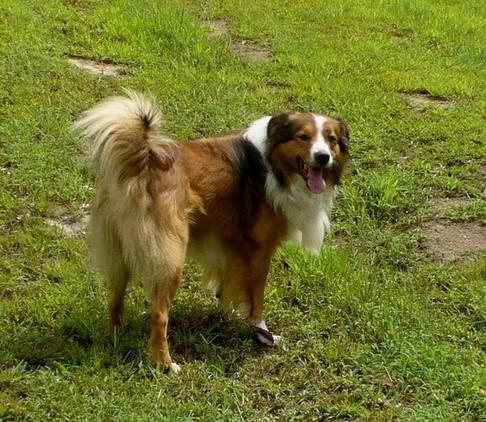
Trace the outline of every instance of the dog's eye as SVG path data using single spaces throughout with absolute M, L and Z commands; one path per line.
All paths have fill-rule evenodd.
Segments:
M 297 136 L 299 140 L 305 141 L 309 141 L 310 140 L 310 136 L 308 134 L 304 133 L 302 133 Z
M 338 140 L 337 139 L 336 135 L 332 134 L 329 134 L 328 137 L 329 142 L 334 143 Z

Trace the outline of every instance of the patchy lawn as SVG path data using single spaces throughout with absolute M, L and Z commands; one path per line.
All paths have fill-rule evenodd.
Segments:
M 391 420 L 478 421 L 486 415 L 486 258 L 484 244 L 486 217 L 486 88 L 484 4 L 478 0 L 458 2 L 311 1 L 305 2 L 268 1 L 66 0 L 11 0 L 0 3 L 0 251 L 0 420 Z M 221 318 L 211 297 L 199 287 L 200 269 L 190 262 L 173 308 L 169 335 L 174 359 L 184 365 L 179 377 L 169 377 L 146 363 L 148 320 L 144 292 L 136 285 L 129 290 L 126 312 L 127 328 L 116 349 L 108 342 L 104 282 L 91 267 L 83 235 L 93 186 L 85 163 L 86 147 L 69 129 L 77 114 L 106 96 L 120 93 L 123 86 L 154 94 L 163 110 L 167 135 L 183 140 L 243 127 L 261 115 L 289 109 L 320 111 L 345 118 L 352 129 L 352 169 L 345 178 L 333 217 L 334 232 L 319 257 L 311 257 L 291 246 L 282 248 L 274 259 L 266 295 L 266 318 L 271 328 L 285 339 L 281 348 L 271 350 L 258 345 L 250 328 L 242 321 Z

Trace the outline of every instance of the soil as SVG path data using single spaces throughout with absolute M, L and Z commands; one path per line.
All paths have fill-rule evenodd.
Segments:
M 57 209 L 53 211 L 52 215 L 46 218 L 46 223 L 50 226 L 55 228 L 64 235 L 69 238 L 73 238 L 79 236 L 84 235 L 86 231 L 87 226 L 89 219 L 89 214 L 75 215 L 71 214 L 66 210 L 62 207 L 58 207 Z
M 442 219 L 437 220 L 432 220 L 424 224 L 422 228 L 425 235 L 424 247 L 431 256 L 433 258 L 441 262 L 448 263 L 456 261 L 469 261 L 482 254 L 486 253 L 486 227 L 474 222 L 460 223 Z
M 455 198 L 441 197 L 437 197 L 432 200 L 432 204 L 435 217 L 440 218 L 446 218 L 447 213 L 461 207 L 466 206 L 470 203 L 470 199 L 466 198 Z
M 221 36 L 226 34 L 229 33 L 230 24 L 225 20 L 223 19 L 218 19 L 216 20 L 212 20 L 204 21 L 203 24 L 208 30 L 210 34 L 211 35 L 215 37 Z
M 231 45 L 236 54 L 245 59 L 252 61 L 263 61 L 267 62 L 272 60 L 272 54 L 267 46 L 258 46 L 251 43 L 246 40 L 238 40 L 232 41 Z M 220 37 L 229 34 L 230 30 L 230 23 L 223 19 L 219 19 L 215 20 L 208 20 L 203 22 L 203 24 L 207 29 L 209 33 L 212 37 Z
M 446 98 L 446 97 L 438 95 L 433 95 L 425 91 L 414 91 L 405 93 L 405 98 L 411 109 L 415 111 L 420 113 L 425 111 L 427 107 L 432 106 L 443 108 L 449 108 L 453 105 L 451 101 Z
M 119 76 L 120 74 L 119 67 L 115 64 L 111 63 L 92 60 L 87 58 L 79 57 L 71 57 L 67 59 L 71 64 L 81 69 L 90 73 L 105 76 Z
M 268 48 L 264 47 L 260 47 L 253 45 L 249 44 L 247 41 L 243 40 L 244 41 L 238 41 L 233 44 L 233 48 L 239 56 L 252 61 L 261 61 L 268 62 L 272 60 L 272 55 Z

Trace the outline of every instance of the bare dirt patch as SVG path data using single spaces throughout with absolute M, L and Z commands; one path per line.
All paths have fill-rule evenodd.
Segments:
M 473 222 L 463 223 L 452 222 L 444 219 L 432 220 L 424 224 L 422 228 L 425 236 L 424 246 L 428 253 L 435 259 L 441 262 L 448 263 L 456 261 L 469 261 L 486 252 L 486 227 Z
M 346 247 L 348 245 L 348 241 L 347 240 L 343 235 L 335 234 L 331 237 L 331 242 L 333 246 L 337 247 L 342 248 Z
M 239 56 L 252 61 L 260 61 L 267 62 L 271 61 L 273 57 L 267 45 L 262 47 L 251 44 L 245 40 L 241 41 L 237 41 L 232 44 L 234 50 Z
M 267 62 L 271 61 L 273 57 L 269 49 L 268 45 L 259 46 L 247 40 L 231 40 L 231 47 L 236 54 L 245 59 L 252 61 L 262 61 Z M 230 23 L 224 19 L 217 19 L 215 20 L 207 20 L 202 23 L 203 25 L 208 31 L 211 37 L 219 37 L 227 35 L 230 33 Z
M 93 74 L 105 76 L 120 76 L 120 71 L 119 66 L 113 63 L 98 61 L 82 57 L 74 56 L 67 59 L 70 63 L 78 68 Z
M 413 37 L 413 32 L 414 31 L 409 28 L 402 28 L 396 27 L 390 32 L 390 36 L 396 41 L 399 41 L 405 39 L 409 39 Z
M 453 104 L 447 97 L 438 95 L 433 95 L 427 91 L 412 91 L 410 92 L 405 92 L 404 95 L 407 102 L 411 109 L 417 112 L 424 112 L 428 107 L 433 106 L 442 108 L 446 109 L 452 107 Z
M 203 22 L 203 25 L 208 31 L 211 36 L 218 37 L 226 34 L 229 33 L 230 25 L 226 20 L 222 19 L 219 19 L 215 20 L 208 20 Z
M 400 158 L 405 161 L 407 161 L 415 159 L 417 156 L 417 154 L 412 148 L 408 149 L 407 150 L 400 153 Z
M 50 216 L 45 219 L 47 225 L 53 227 L 65 236 L 69 238 L 74 238 L 85 234 L 89 219 L 89 215 L 87 212 L 81 215 L 74 215 L 69 213 L 69 210 L 63 207 L 58 207 Z
M 268 90 L 273 93 L 277 93 L 282 92 L 288 89 L 289 87 L 289 85 L 285 83 L 281 82 L 269 82 L 265 84 L 265 85 Z
M 90 2 L 85 0 L 62 0 L 62 3 L 67 6 L 74 8 L 76 10 L 85 10 L 89 8 L 90 4 Z
M 433 198 L 431 202 L 433 211 L 435 216 L 439 218 L 444 218 L 450 212 L 466 206 L 472 202 L 467 198 L 456 198 L 440 197 L 436 197 L 438 198 Z

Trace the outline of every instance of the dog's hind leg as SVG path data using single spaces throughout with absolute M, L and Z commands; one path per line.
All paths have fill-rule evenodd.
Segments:
M 189 228 L 186 221 L 180 220 L 170 229 L 165 231 L 152 246 L 159 253 L 153 256 L 151 268 L 146 268 L 145 278 L 147 290 L 149 294 L 151 311 L 149 346 L 154 363 L 163 365 L 176 374 L 180 369 L 179 365 L 172 361 L 169 351 L 168 340 L 168 326 L 170 306 L 182 279 L 183 267 L 187 248 Z
M 114 344 L 116 344 L 122 328 L 122 321 L 123 305 L 126 288 L 130 277 L 130 272 L 125 262 L 118 233 L 111 221 L 105 217 L 103 213 L 95 203 L 90 221 L 89 232 L 89 242 L 91 245 L 94 259 L 107 280 L 109 321 L 109 334 Z
M 169 350 L 168 341 L 168 326 L 170 305 L 180 283 L 182 276 L 182 267 L 180 267 L 163 283 L 155 285 L 152 292 L 151 303 L 150 337 L 149 344 L 152 356 L 152 360 L 157 364 L 162 364 L 174 373 L 178 373 L 180 369 L 179 365 L 172 361 Z
M 123 326 L 123 317 L 122 319 L 123 312 L 124 298 L 129 278 L 129 272 L 124 263 L 120 254 L 118 262 L 110 267 L 108 277 L 108 298 L 109 320 L 109 332 L 115 346 L 116 345 Z
M 117 240 L 111 238 L 111 242 L 103 244 L 103 250 L 98 252 L 98 260 L 102 259 L 102 269 L 107 278 L 108 300 L 109 322 L 109 334 L 114 344 L 116 345 L 123 326 L 123 319 L 122 319 L 124 300 L 127 285 L 130 278 L 130 272 L 124 261 L 122 254 L 121 247 Z

